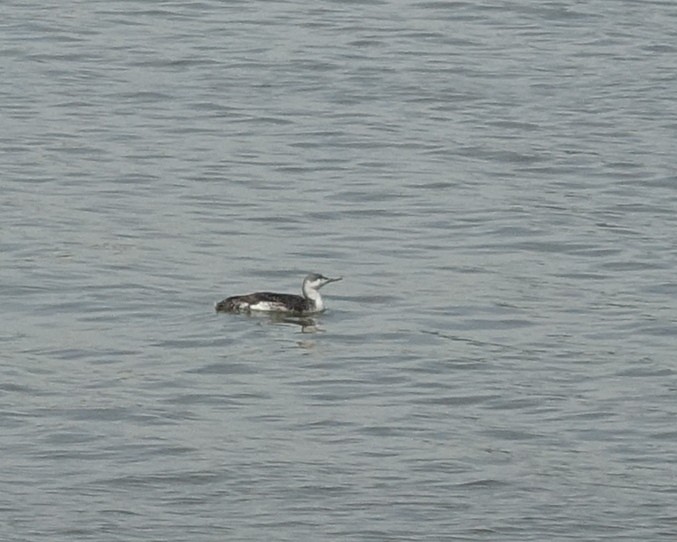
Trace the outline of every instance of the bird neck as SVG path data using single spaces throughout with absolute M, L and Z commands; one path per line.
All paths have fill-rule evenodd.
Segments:
M 316 311 L 322 311 L 324 308 L 323 300 L 318 290 L 307 287 L 303 287 L 303 293 L 306 299 L 308 299 L 314 306 Z

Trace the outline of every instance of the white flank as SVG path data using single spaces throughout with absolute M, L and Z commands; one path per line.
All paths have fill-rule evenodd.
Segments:
M 249 305 L 249 309 L 255 311 L 282 311 L 289 310 L 285 306 L 279 303 L 274 303 L 263 301 L 259 301 L 259 302 Z

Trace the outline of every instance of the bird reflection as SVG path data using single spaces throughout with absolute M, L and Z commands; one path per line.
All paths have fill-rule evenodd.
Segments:
M 271 315 L 270 319 L 272 323 L 291 324 L 300 326 L 302 333 L 315 333 L 321 330 L 317 326 L 317 322 L 315 318 L 304 316 L 293 316 L 281 313 L 279 314 Z
M 318 319 L 305 315 L 275 312 L 252 312 L 245 314 L 250 318 L 259 320 L 262 324 L 266 321 L 272 324 L 281 325 L 292 325 L 299 326 L 301 333 L 315 333 L 325 331 L 318 325 Z

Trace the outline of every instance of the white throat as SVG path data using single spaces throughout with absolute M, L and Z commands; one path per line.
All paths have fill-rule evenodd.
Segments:
M 314 306 L 315 311 L 319 312 L 324 310 L 324 306 L 322 298 L 318 290 L 307 286 L 306 285 L 303 289 L 304 296 L 312 302 Z

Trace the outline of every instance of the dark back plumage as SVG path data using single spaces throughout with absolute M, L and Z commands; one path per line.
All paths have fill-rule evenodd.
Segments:
M 288 312 L 300 313 L 307 312 L 310 308 L 309 302 L 302 296 L 269 292 L 258 292 L 256 293 L 229 297 L 216 304 L 216 312 L 236 312 L 249 311 L 251 306 L 261 302 L 271 304 L 271 306 L 278 306 L 277 310 Z

